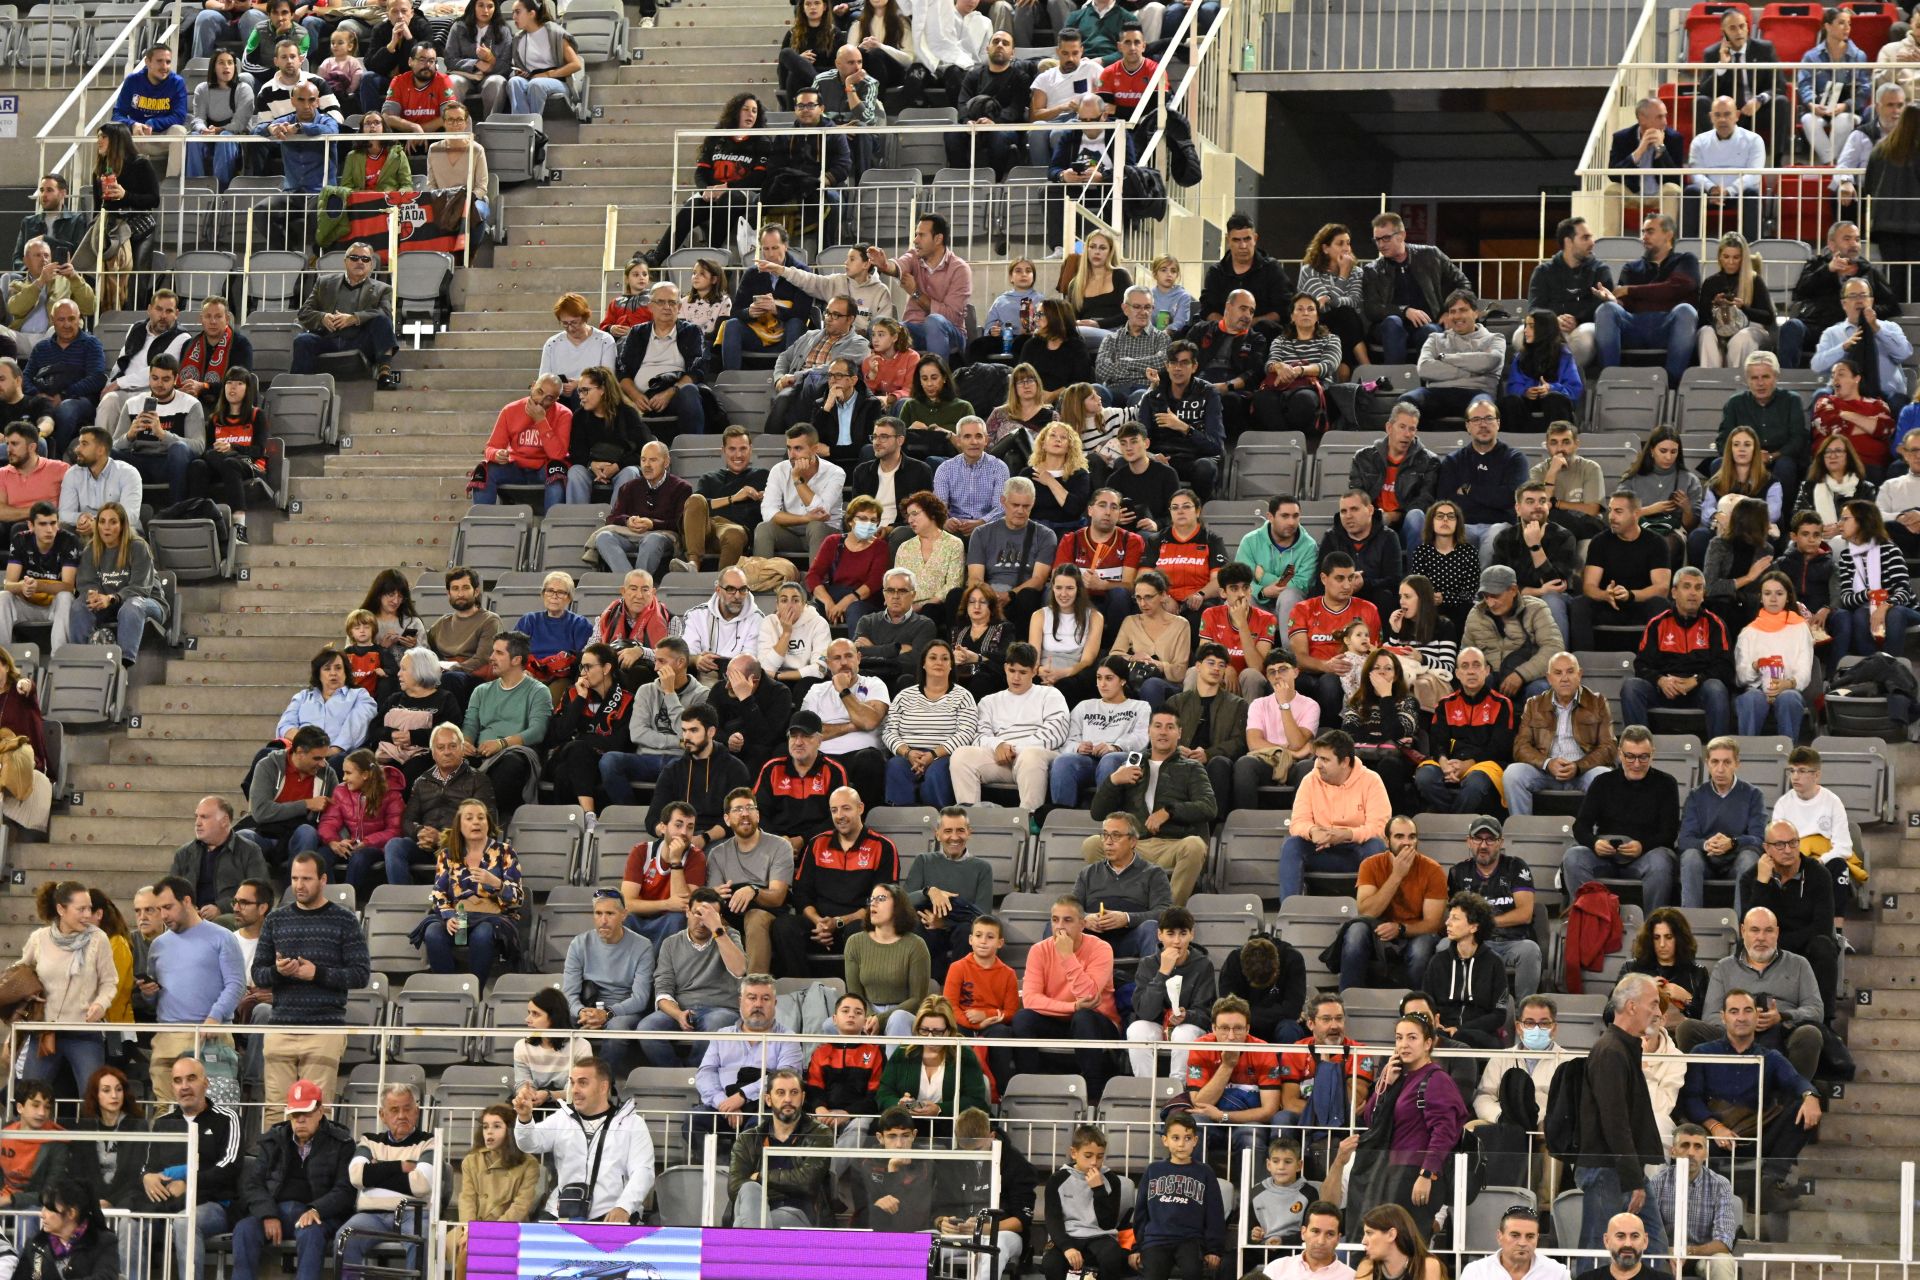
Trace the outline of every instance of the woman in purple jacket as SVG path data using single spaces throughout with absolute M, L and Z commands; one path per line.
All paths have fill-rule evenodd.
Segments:
M 1395 1028 L 1395 1051 L 1377 1077 L 1374 1094 L 1362 1113 L 1361 1123 L 1371 1125 L 1383 1100 L 1391 1099 L 1391 1130 L 1385 1175 L 1372 1182 L 1379 1192 L 1366 1197 L 1365 1209 L 1392 1202 L 1408 1210 L 1423 1238 L 1430 1236 L 1434 1212 L 1446 1202 L 1443 1185 L 1470 1112 L 1448 1071 L 1432 1059 L 1437 1030 L 1425 1017 L 1410 1014 L 1399 1018 Z

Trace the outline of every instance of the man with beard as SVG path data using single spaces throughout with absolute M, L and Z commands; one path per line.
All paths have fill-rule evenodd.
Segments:
M 680 736 L 683 755 L 669 763 L 656 782 L 647 820 L 649 830 L 659 832 L 668 803 L 678 801 L 689 805 L 695 813 L 695 829 L 691 837 L 694 849 L 703 851 L 712 844 L 727 837 L 723 798 L 733 790 L 747 786 L 752 780 L 743 764 L 719 744 L 719 717 L 711 706 L 703 702 L 684 708 L 680 715 Z
M 695 1086 L 701 1100 L 694 1110 L 693 1127 L 696 1139 L 716 1130 L 729 1145 L 735 1135 L 751 1131 L 750 1113 L 760 1110 L 765 1089 L 781 1070 L 792 1074 L 798 1082 L 807 1062 L 805 1047 L 797 1041 L 766 1042 L 762 1039 L 770 1033 L 787 1034 L 792 1030 L 777 1023 L 775 981 L 769 975 L 749 973 L 739 983 L 738 1024 L 731 1029 L 744 1037 L 710 1040 L 697 1072 Z M 804 1095 L 803 1084 L 796 1104 Z
M 1016 40 L 1010 32 L 996 32 L 989 38 L 985 62 L 970 69 L 961 80 L 959 96 L 953 99 L 968 124 L 976 126 L 1026 123 L 1034 73 L 1032 62 L 1015 59 Z M 1004 181 L 1022 145 L 1018 133 L 993 132 L 971 129 L 948 132 L 945 142 L 948 166 L 960 168 L 992 167 L 996 181 Z
M 1576 1280 L 1673 1280 L 1672 1274 L 1644 1264 L 1643 1259 L 1648 1251 L 1648 1235 L 1641 1217 L 1633 1213 L 1618 1213 L 1607 1221 L 1603 1244 L 1611 1259 L 1609 1266 L 1593 1268 L 1580 1274 Z
M 727 1179 L 734 1226 L 746 1228 L 807 1228 L 831 1222 L 828 1198 L 829 1162 L 825 1152 L 833 1143 L 832 1131 L 802 1111 L 805 1091 L 800 1071 L 783 1067 L 769 1073 L 764 1096 L 765 1119 L 754 1129 L 742 1135 L 734 1146 Z M 803 1148 L 823 1149 L 820 1155 L 769 1156 L 766 1161 L 766 1183 L 761 1182 L 762 1159 L 768 1148 Z
M 749 969 L 756 972 L 769 972 L 772 954 L 771 931 L 774 918 L 786 909 L 795 870 L 794 851 L 785 837 L 762 829 L 759 804 L 752 789 L 743 785 L 726 794 L 724 816 L 729 836 L 707 849 L 707 873 L 728 922 L 742 929 Z
M 731 1028 L 739 1016 L 734 1004 L 736 988 L 748 970 L 738 934 L 724 927 L 720 915 L 720 897 L 712 888 L 703 886 L 688 894 L 687 928 L 664 941 L 656 950 L 653 986 L 654 1011 L 641 1020 L 638 1030 L 710 1032 Z M 681 1066 L 686 1053 L 698 1045 L 646 1039 L 640 1046 L 650 1066 Z
M 444 580 L 448 611 L 428 629 L 424 642 L 442 661 L 443 683 L 463 705 L 474 684 L 492 678 L 492 643 L 501 626 L 496 614 L 479 606 L 479 578 L 473 570 L 462 565 L 447 569 Z

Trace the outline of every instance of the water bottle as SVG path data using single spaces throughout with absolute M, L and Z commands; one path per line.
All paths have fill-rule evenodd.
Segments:
M 1015 335 L 1013 325 L 1003 323 L 1001 336 L 1002 342 L 1002 355 L 1010 357 L 1014 349 Z
M 1254 42 L 1250 39 L 1243 42 L 1241 54 L 1241 71 L 1246 72 L 1256 71 L 1257 57 Z
M 468 932 L 468 917 L 464 907 L 456 910 L 454 921 L 455 925 L 453 937 L 454 945 L 458 946 L 466 944 Z

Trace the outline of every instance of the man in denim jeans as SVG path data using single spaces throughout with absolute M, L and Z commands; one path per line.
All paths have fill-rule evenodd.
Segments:
M 1628 974 L 1617 983 L 1611 997 L 1613 1020 L 1588 1055 L 1579 1106 L 1580 1152 L 1576 1166 L 1576 1182 L 1585 1194 L 1579 1248 L 1599 1249 L 1611 1220 L 1617 1213 L 1643 1213 L 1646 1200 L 1646 1166 L 1664 1163 L 1663 1150 L 1643 1074 L 1641 1038 L 1659 1013 L 1659 982 L 1647 974 Z
M 1595 345 L 1601 369 L 1620 366 L 1623 343 L 1664 350 L 1664 362 L 1671 384 L 1676 386 L 1693 359 L 1698 320 L 1692 300 L 1698 288 L 1700 269 L 1696 255 L 1676 249 L 1674 220 L 1664 213 L 1650 213 L 1644 219 L 1640 238 L 1647 253 L 1640 259 L 1621 266 L 1618 283 L 1610 290 L 1596 286 L 1604 300 L 1595 313 Z

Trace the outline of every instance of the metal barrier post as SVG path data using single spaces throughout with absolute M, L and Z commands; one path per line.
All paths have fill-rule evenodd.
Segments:
M 1690 1182 L 1693 1175 L 1692 1160 L 1675 1159 L 1673 1189 L 1674 1195 L 1672 1245 L 1674 1260 L 1674 1274 L 1680 1274 L 1684 1266 L 1689 1225 Z M 1643 1207 L 1646 1214 L 1657 1215 L 1658 1205 L 1649 1204 Z
M 1914 1161 L 1903 1161 L 1900 1170 L 1900 1195 L 1901 1201 L 1899 1247 L 1899 1260 L 1903 1265 L 1914 1262 L 1914 1223 L 1916 1168 Z
M 392 322 L 395 329 L 396 345 L 399 339 L 400 301 L 398 285 L 398 272 L 400 256 L 399 241 L 399 217 L 397 208 L 389 208 L 388 213 L 389 266 L 392 278 L 391 299 Z
M 606 206 L 603 237 L 603 251 L 600 271 L 599 310 L 603 316 L 606 312 L 608 297 L 607 277 L 616 269 L 618 226 L 618 212 L 616 204 L 610 203 Z
M 255 206 L 249 202 L 245 226 L 245 246 L 242 269 L 242 282 L 240 304 L 241 324 L 245 323 L 249 311 L 250 293 L 245 283 L 251 273 L 251 262 L 253 254 Z
M 716 1226 L 715 1201 L 715 1187 L 717 1171 L 717 1151 L 718 1133 L 710 1130 L 704 1137 L 702 1162 L 704 1173 L 701 1200 L 701 1227 Z

